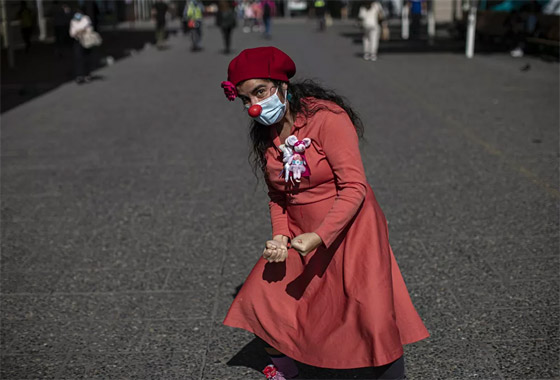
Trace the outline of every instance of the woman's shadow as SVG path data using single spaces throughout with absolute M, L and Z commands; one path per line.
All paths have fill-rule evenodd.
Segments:
M 297 362 L 299 370 L 299 375 L 296 379 L 377 379 L 372 368 L 364 368 L 344 370 L 337 370 L 321 368 L 310 366 Z M 255 338 L 241 349 L 238 353 L 227 362 L 227 366 L 241 366 L 251 368 L 260 373 L 267 365 L 271 363 L 264 350 L 262 342 L 257 338 Z

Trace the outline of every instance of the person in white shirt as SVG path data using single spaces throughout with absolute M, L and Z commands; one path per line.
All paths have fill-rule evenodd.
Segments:
M 381 32 L 380 21 L 383 17 L 383 9 L 381 5 L 378 1 L 368 1 L 364 6 L 360 7 L 358 19 L 360 19 L 364 34 L 363 37 L 363 56 L 365 60 L 375 61 L 377 58 L 377 54 Z
M 76 82 L 80 84 L 86 82 L 90 82 L 91 80 L 90 72 L 91 68 L 91 48 L 84 48 L 79 41 L 80 35 L 89 30 L 93 30 L 91 19 L 84 13 L 83 9 L 78 8 L 75 13 L 70 23 L 69 34 L 74 40 L 74 69 Z

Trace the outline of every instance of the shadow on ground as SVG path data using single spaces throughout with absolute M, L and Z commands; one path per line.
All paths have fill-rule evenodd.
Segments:
M 15 68 L 8 68 L 7 50 L 3 49 L 1 59 L 1 93 L 0 112 L 3 113 L 24 103 L 48 92 L 73 79 L 72 45 L 68 44 L 58 52 L 53 43 L 34 43 L 27 54 L 22 50 L 14 51 Z M 140 50 L 147 44 L 154 44 L 154 33 L 149 30 L 109 30 L 100 32 L 104 43 L 93 51 L 92 63 L 94 71 L 107 64 L 106 57 L 111 57 L 115 61 L 128 57 Z
M 298 367 L 300 371 L 298 379 L 375 379 L 376 377 L 372 368 L 366 368 L 343 370 L 326 369 L 305 365 L 298 362 Z M 241 366 L 251 368 L 259 372 L 263 370 L 270 362 L 259 339 L 255 338 L 245 346 L 232 358 L 227 363 L 228 366 Z
M 364 368 L 344 370 L 337 370 L 320 368 L 306 365 L 298 362 L 298 367 L 300 371 L 298 379 L 375 379 L 376 375 L 373 368 Z M 265 352 L 263 343 L 259 338 L 255 338 L 241 349 L 238 353 L 227 362 L 227 366 L 240 366 L 254 369 L 256 371 L 260 372 L 271 362 Z M 235 298 L 239 292 L 243 284 L 237 286 L 231 296 Z
M 451 39 L 436 39 L 431 42 L 426 38 L 420 38 L 416 40 L 408 40 L 396 39 L 396 37 L 387 41 L 380 41 L 379 50 L 379 54 L 390 53 L 464 53 L 464 42 Z M 343 37 L 351 39 L 352 43 L 358 45 L 362 45 L 362 32 L 345 32 L 339 34 Z M 391 35 L 395 35 L 393 31 Z

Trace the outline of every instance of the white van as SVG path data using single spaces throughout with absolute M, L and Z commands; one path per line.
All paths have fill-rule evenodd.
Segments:
M 291 17 L 292 16 L 300 14 L 307 14 L 307 1 L 305 0 L 288 0 L 287 4 L 288 12 L 290 12 Z

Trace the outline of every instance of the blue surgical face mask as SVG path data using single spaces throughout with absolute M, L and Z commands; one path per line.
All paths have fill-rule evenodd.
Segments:
M 278 122 L 282 119 L 286 112 L 286 107 L 287 99 L 283 104 L 280 100 L 278 96 L 278 88 L 276 93 L 265 99 L 255 104 L 261 105 L 262 109 L 261 114 L 253 119 L 258 122 L 262 124 L 267 126 L 272 125 Z M 246 106 L 247 110 L 251 106 Z

